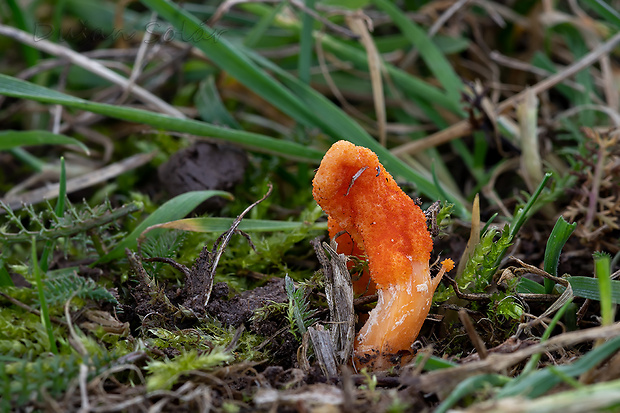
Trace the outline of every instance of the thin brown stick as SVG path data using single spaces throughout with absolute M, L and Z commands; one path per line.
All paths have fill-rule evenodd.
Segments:
M 481 360 L 486 359 L 488 353 L 484 342 L 476 331 L 471 319 L 467 313 L 466 309 L 461 309 L 458 313 L 459 318 L 463 324 L 464 327 Z
M 539 268 L 532 265 L 528 264 L 513 256 L 509 258 L 513 259 L 523 267 L 523 269 L 533 274 L 538 275 L 551 280 L 565 287 L 566 287 L 570 284 L 566 279 L 559 277 L 554 276 Z

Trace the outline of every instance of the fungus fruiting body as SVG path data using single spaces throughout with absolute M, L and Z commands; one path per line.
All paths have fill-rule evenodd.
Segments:
M 343 254 L 361 259 L 365 256 L 365 252 L 355 243 L 353 241 L 348 233 L 342 229 L 338 223 L 332 218 L 328 216 L 328 228 L 330 239 L 335 239 L 337 243 L 337 252 Z M 371 295 L 376 293 L 376 286 L 369 273 L 368 268 L 364 268 L 352 281 L 353 290 L 355 295 Z M 354 260 L 347 260 L 347 267 L 351 270 L 354 266 Z
M 438 276 L 431 278 L 429 264 L 433 243 L 427 228 L 425 215 L 416 203 L 400 189 L 392 177 L 383 167 L 374 153 L 367 148 L 356 146 L 346 141 L 339 141 L 334 144 L 325 155 L 313 181 L 313 197 L 329 217 L 331 235 L 341 229 L 347 232 L 352 242 L 351 250 L 358 248 L 366 254 L 370 273 L 378 293 L 378 301 L 358 335 L 355 344 L 356 365 L 366 365 L 375 369 L 384 369 L 391 366 L 390 360 L 396 355 L 411 354 L 412 346 L 430 309 L 433 294 L 444 272 L 452 268 L 452 260 L 445 260 Z

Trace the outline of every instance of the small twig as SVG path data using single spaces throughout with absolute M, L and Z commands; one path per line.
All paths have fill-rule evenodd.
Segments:
M 269 182 L 268 186 L 268 190 L 263 197 L 250 205 L 235 219 L 229 230 L 222 234 L 218 240 L 214 243 L 212 252 L 211 254 L 212 260 L 210 264 L 210 271 L 206 276 L 211 286 L 214 278 L 218 263 L 226 247 L 230 241 L 233 235 L 236 231 L 242 220 L 248 212 L 267 198 L 271 193 L 273 189 L 273 185 Z M 211 288 L 208 288 L 204 295 L 204 303 L 205 309 L 208 304 L 211 292 Z
M 426 219 L 427 227 L 429 228 L 430 232 L 433 237 L 437 237 L 440 231 L 439 227 L 437 223 L 437 216 L 441 209 L 441 201 L 436 201 L 427 208 L 424 212 Z
M 515 269 L 517 272 L 525 270 L 526 271 L 533 274 L 538 275 L 551 280 L 565 287 L 569 286 L 569 282 L 565 279 L 560 277 L 554 276 L 539 268 L 532 265 L 528 264 L 513 256 L 509 257 L 514 260 L 521 265 L 524 269 Z
M 60 122 L 62 117 L 63 109 L 63 105 L 58 104 L 53 107 L 53 121 L 52 132 L 58 135 L 60 127 Z M 57 89 L 59 92 L 63 92 L 66 86 L 67 78 L 69 74 L 70 65 L 66 65 L 62 71 L 58 82 Z
M 455 294 L 458 298 L 463 299 L 469 301 L 480 301 L 478 302 L 493 301 L 493 294 L 473 293 L 463 293 L 460 289 L 457 282 L 452 278 L 446 275 L 444 275 L 443 279 L 447 280 L 449 284 L 453 287 Z M 527 301 L 555 301 L 559 298 L 557 295 L 549 294 L 518 294 L 518 298 Z
M 164 257 L 151 257 L 149 258 L 142 258 L 142 262 L 158 262 L 165 263 L 170 265 L 179 271 L 184 274 L 185 277 L 189 277 L 191 274 L 191 270 L 183 264 L 179 263 L 174 260 L 170 258 Z M 138 255 L 143 256 L 141 249 L 141 242 L 144 238 L 138 238 Z
M 432 25 L 429 29 L 427 33 L 428 38 L 432 39 L 435 35 L 445 24 L 449 19 L 453 16 L 471 0 L 458 0 L 447 9 L 442 14 Z M 419 54 L 419 48 L 413 47 L 407 54 L 403 60 L 400 68 L 406 69 L 412 66 L 416 60 Z
M 380 144 L 385 147 L 387 144 L 385 99 L 381 74 L 383 68 L 381 58 L 376 46 L 370 34 L 371 28 L 368 27 L 368 17 L 359 9 L 356 13 L 346 16 L 345 20 L 354 33 L 360 36 L 360 42 L 366 51 L 371 84 L 372 93 Z
M 363 172 L 369 168 L 368 166 L 365 166 L 361 168 L 352 176 L 349 186 L 345 194 L 345 196 L 348 196 L 351 189 L 355 181 L 360 177 Z
M 70 304 L 72 300 L 76 295 L 76 291 L 74 291 L 66 302 L 64 306 L 64 311 L 67 322 L 70 338 L 71 336 L 70 342 L 74 348 L 80 355 L 84 357 L 88 355 L 88 352 L 85 346 L 80 339 L 75 331 L 72 320 L 70 312 Z
M 134 272 L 138 279 L 140 283 L 146 285 L 150 291 L 153 291 L 156 287 L 155 283 L 151 279 L 146 271 L 142 265 L 137 255 L 127 248 L 125 248 L 125 252 L 129 262 L 130 267 Z
M 534 66 L 531 64 L 519 59 L 509 57 L 502 54 L 497 51 L 492 51 L 489 56 L 491 60 L 503 66 L 531 73 L 543 78 L 553 75 L 553 72 Z M 579 92 L 585 92 L 585 87 L 582 85 L 568 79 L 563 83 L 567 86 Z M 593 93 L 591 97 L 595 97 Z
M 244 231 L 238 229 L 234 231 L 236 232 L 235 233 L 240 235 L 244 237 L 252 249 L 256 254 L 260 254 L 253 242 L 249 234 Z
M 326 63 L 326 56 L 323 47 L 323 43 L 322 39 L 323 33 L 320 33 L 315 45 L 317 58 L 319 65 L 320 73 L 322 74 L 329 89 L 338 102 L 346 112 L 354 116 L 359 120 L 363 120 L 366 124 L 373 124 L 374 120 L 362 112 L 354 105 L 350 103 L 337 86 L 331 75 Z
M 446 274 L 445 273 L 443 279 L 448 281 L 451 286 L 453 287 L 455 294 L 458 298 L 470 301 L 491 301 L 494 296 L 491 294 L 481 294 L 483 293 L 475 294 L 465 293 L 461 292 L 457 282 Z
M 590 129 L 585 129 L 586 136 L 595 141 L 598 146 L 597 161 L 592 179 L 592 185 L 588 194 L 588 204 L 586 217 L 584 226 L 587 230 L 591 230 L 596 215 L 598 211 L 598 203 L 600 190 L 604 169 L 605 163 L 607 156 L 607 147 L 614 141 L 606 139 Z
M 89 369 L 87 365 L 83 363 L 80 363 L 79 372 L 79 383 L 81 403 L 81 408 L 77 411 L 80 413 L 87 413 L 91 411 L 91 407 L 89 402 L 88 391 L 88 377 Z
M 364 296 L 354 299 L 354 307 L 356 308 L 375 302 L 378 298 L 378 294 L 374 294 L 370 295 Z
M 464 309 L 460 309 L 458 313 L 460 319 L 464 326 L 466 331 L 480 358 L 482 360 L 486 359 L 488 353 L 484 342 L 479 335 L 475 329 L 470 317 Z
M 354 403 L 356 399 L 355 393 L 355 389 L 354 384 L 352 378 L 352 372 L 350 367 L 346 365 L 340 366 L 341 372 L 341 381 L 343 389 L 343 402 L 342 409 L 344 413 L 355 413 L 358 411 Z
M 236 347 L 245 329 L 245 325 L 241 324 L 236 330 L 234 336 L 225 348 L 225 352 L 232 352 Z
M 148 50 L 149 44 L 151 44 L 152 31 L 146 29 L 134 62 L 133 69 L 129 78 L 128 83 L 125 87 L 122 95 L 117 103 L 124 102 L 131 93 L 132 89 L 136 86 L 136 81 L 141 75 L 146 54 Z M 157 13 L 152 11 L 149 21 L 156 21 L 157 17 Z

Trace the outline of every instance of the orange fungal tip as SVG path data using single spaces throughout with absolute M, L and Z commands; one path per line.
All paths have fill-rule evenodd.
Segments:
M 445 270 L 447 272 L 451 271 L 454 268 L 455 264 L 453 260 L 449 258 L 442 260 L 442 266 Z
M 405 360 L 413 354 L 412 346 L 430 309 L 433 294 L 445 271 L 454 268 L 454 262 L 449 259 L 444 260 L 444 270 L 433 279 L 430 275 L 429 261 L 433 245 L 432 238 L 427 228 L 426 216 L 417 204 L 400 189 L 393 178 L 380 163 L 376 154 L 366 148 L 355 145 L 347 141 L 338 141 L 327 151 L 313 180 L 313 197 L 328 216 L 330 236 L 334 236 L 343 230 L 348 235 L 338 237 L 338 252 L 367 257 L 371 281 L 365 278 L 362 290 L 376 285 L 378 297 L 377 306 L 370 312 L 368 320 L 359 333 L 355 341 L 355 365 L 372 369 L 386 369 L 393 365 L 392 360 Z

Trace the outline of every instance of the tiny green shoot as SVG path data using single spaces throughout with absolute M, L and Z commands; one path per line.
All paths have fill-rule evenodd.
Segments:
M 596 252 L 593 254 L 595 275 L 598 281 L 600 296 L 600 302 L 602 322 L 603 325 L 611 325 L 614 321 L 614 308 L 612 302 L 612 291 L 610 275 L 611 266 L 610 265 L 611 259 L 608 253 Z
M 574 231 L 578 223 L 569 224 L 561 215 L 556 222 L 548 240 L 545 251 L 544 264 L 544 270 L 548 273 L 556 277 L 560 254 L 565 243 Z M 546 294 L 551 294 L 555 283 L 551 280 L 545 278 L 544 282 Z
M 55 214 L 57 218 L 62 217 L 65 211 L 66 189 L 66 174 L 65 161 L 64 157 L 60 157 L 60 169 L 59 190 L 59 194 L 56 203 Z M 54 248 L 55 242 L 54 240 L 48 240 L 45 244 L 44 248 L 41 255 L 40 263 L 41 271 L 46 272 L 48 268 L 48 263 L 49 257 L 52 252 Z
M 36 281 L 41 310 L 41 319 L 47 333 L 50 344 L 50 349 L 53 354 L 58 354 L 58 350 L 51 323 L 49 311 L 44 291 L 43 280 L 42 281 L 41 271 L 38 264 L 36 246 L 36 240 L 34 235 L 31 240 L 32 246 L 32 270 Z

